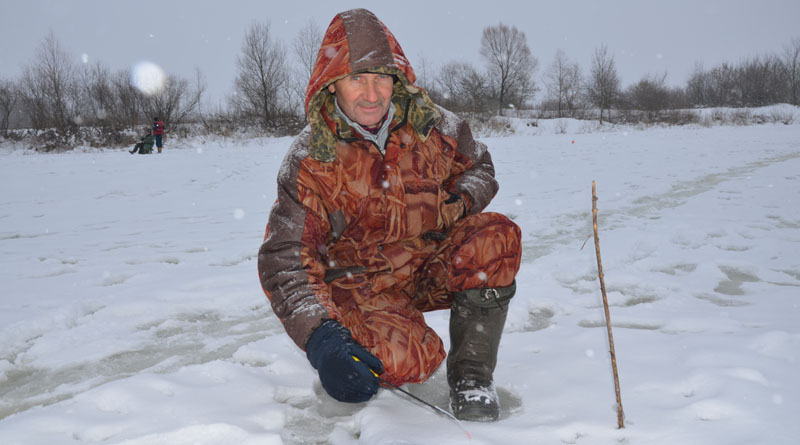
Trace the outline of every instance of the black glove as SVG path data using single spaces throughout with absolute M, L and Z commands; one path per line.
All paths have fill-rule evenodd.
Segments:
M 348 330 L 335 320 L 326 320 L 312 334 L 306 345 L 307 357 L 314 368 L 318 370 L 319 376 L 323 387 L 330 396 L 339 401 L 353 403 L 368 401 L 377 391 L 379 387 L 379 380 L 376 374 L 383 373 L 383 366 L 380 360 L 355 341 Z

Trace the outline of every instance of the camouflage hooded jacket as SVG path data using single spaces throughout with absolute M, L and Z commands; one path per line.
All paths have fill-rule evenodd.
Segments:
M 376 291 L 407 283 L 421 262 L 413 260 L 432 255 L 437 243 L 422 236 L 428 231 L 446 232 L 455 222 L 444 209 L 452 192 L 462 199 L 469 213 L 479 213 L 488 205 L 498 188 L 490 155 L 485 145 L 474 140 L 468 125 L 452 114 L 434 105 L 424 90 L 414 86 L 415 74 L 394 36 L 370 11 L 357 9 L 338 14 L 327 29 L 306 94 L 306 110 L 310 124 L 293 142 L 279 172 L 277 200 L 271 211 L 258 262 L 260 281 L 274 311 L 293 340 L 302 348 L 313 330 L 326 319 L 339 319 L 339 310 L 331 299 L 330 281 L 344 275 L 363 274 Z M 352 73 L 365 71 L 391 74 L 396 79 L 392 99 L 395 109 L 384 154 L 372 143 L 365 140 L 338 115 L 328 85 Z

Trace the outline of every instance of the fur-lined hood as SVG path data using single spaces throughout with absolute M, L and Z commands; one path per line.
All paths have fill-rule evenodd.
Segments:
M 395 114 L 391 119 L 398 123 L 405 121 L 413 127 L 423 140 L 427 138 L 433 128 L 441 120 L 441 115 L 424 90 L 414 85 L 416 76 L 401 47 L 391 32 L 373 13 L 365 9 L 353 9 L 336 15 L 325 33 L 306 92 L 305 103 L 306 111 L 311 128 L 309 154 L 318 161 L 331 162 L 336 158 L 335 146 L 338 139 L 350 137 L 350 129 L 335 112 L 334 95 L 328 91 L 327 86 L 351 73 L 366 72 L 389 74 L 396 78 L 392 100 L 395 105 Z

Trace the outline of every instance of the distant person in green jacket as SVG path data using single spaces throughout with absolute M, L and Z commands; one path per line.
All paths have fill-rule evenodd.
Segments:
M 144 136 L 141 138 L 139 143 L 135 144 L 134 149 L 129 153 L 133 154 L 138 151 L 140 155 L 141 154 L 151 154 L 153 148 L 154 142 L 154 138 L 152 134 L 152 130 L 147 129 Z

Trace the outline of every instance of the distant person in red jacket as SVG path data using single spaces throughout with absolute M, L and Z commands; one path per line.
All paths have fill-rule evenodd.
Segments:
M 164 123 L 157 117 L 153 117 L 153 123 L 152 132 L 155 139 L 155 144 L 158 150 L 158 154 L 162 152 L 163 143 Z

